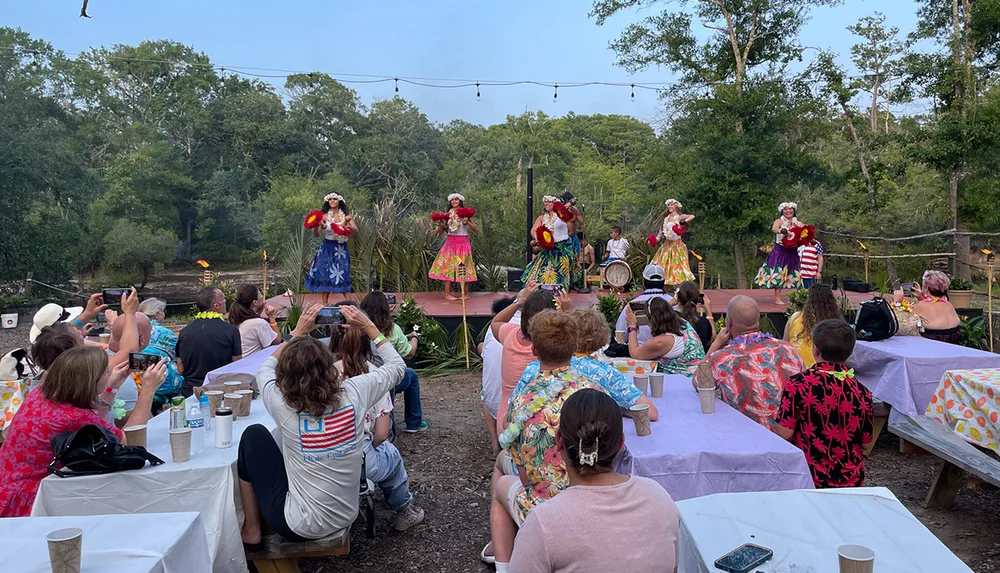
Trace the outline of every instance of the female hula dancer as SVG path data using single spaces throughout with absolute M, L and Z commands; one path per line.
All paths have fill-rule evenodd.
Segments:
M 453 193 L 448 196 L 449 207 L 447 211 L 447 219 L 440 218 L 438 221 L 437 234 L 448 234 L 445 242 L 432 265 L 428 277 L 445 282 L 444 291 L 445 299 L 451 301 L 460 300 L 451 294 L 452 282 L 460 282 L 461 298 L 466 298 L 466 283 L 477 281 L 476 267 L 472 255 L 469 231 L 477 231 L 477 226 L 471 216 L 460 216 L 460 212 L 466 209 L 464 205 L 464 196 L 458 193 Z M 465 268 L 465 278 L 460 277 L 458 272 L 460 262 Z
M 324 197 L 324 203 L 321 209 L 324 215 L 321 225 L 324 235 L 323 242 L 315 255 L 305 283 L 306 290 L 321 293 L 324 306 L 329 303 L 330 293 L 347 293 L 351 291 L 350 255 L 347 242 L 350 234 L 358 230 L 342 196 L 332 192 Z
M 673 229 L 694 219 L 695 215 L 681 213 L 682 206 L 680 202 L 675 199 L 668 199 L 665 203 L 666 209 L 661 213 L 657 239 L 662 242 L 652 261 L 664 269 L 665 284 L 678 285 L 683 282 L 696 279 L 689 266 L 688 250 L 680 235 Z
M 793 228 L 803 226 L 796 217 L 797 211 L 797 204 L 793 202 L 784 202 L 779 205 L 779 218 L 772 223 L 772 230 L 775 234 L 775 244 L 765 263 L 760 269 L 755 279 L 755 284 L 761 287 L 774 289 L 775 304 L 780 305 L 786 304 L 780 298 L 781 289 L 785 288 L 792 289 L 801 287 L 799 255 L 796 247 L 785 247 L 781 241 L 790 233 Z
M 539 254 L 528 266 L 522 275 L 523 284 L 533 281 L 543 285 L 560 285 L 565 292 L 570 292 L 574 252 L 570 239 L 569 225 L 572 221 L 572 215 L 555 196 L 547 195 L 543 197 L 544 211 L 542 215 L 536 218 L 532 228 L 532 236 L 536 237 L 540 248 Z

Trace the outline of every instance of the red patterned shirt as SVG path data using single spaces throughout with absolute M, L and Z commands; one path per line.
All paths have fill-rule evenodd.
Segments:
M 823 362 L 789 378 L 785 383 L 777 423 L 783 427 L 794 430 L 791 442 L 803 451 L 812 473 L 815 486 L 819 488 L 840 487 L 859 487 L 863 485 L 865 469 L 864 465 L 863 446 L 872 440 L 873 418 L 871 393 L 843 365 Z
M 48 475 L 47 468 L 53 457 L 50 441 L 60 433 L 77 430 L 88 424 L 96 425 L 112 430 L 120 440 L 123 433 L 92 410 L 79 408 L 63 403 L 52 402 L 45 397 L 39 388 L 29 393 L 13 420 L 0 452 L 0 517 L 22 517 L 30 514 L 41 480 Z

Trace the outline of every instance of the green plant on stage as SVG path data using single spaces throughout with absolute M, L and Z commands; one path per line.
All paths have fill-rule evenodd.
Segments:
M 764 315 L 760 317 L 759 328 L 760 332 L 767 333 L 771 334 L 772 336 L 780 338 L 784 332 L 779 331 L 775 324 L 768 315 Z
M 301 314 L 304 302 L 304 283 L 310 264 L 315 242 L 308 231 L 303 226 L 288 236 L 281 250 L 276 253 L 277 263 L 276 267 L 279 277 L 278 283 L 285 290 L 285 294 L 289 299 L 289 305 L 280 327 L 282 334 L 287 335 L 293 330 Z
M 716 330 L 720 331 L 725 328 L 726 328 L 726 319 L 725 315 L 721 315 L 715 322 Z
M 962 344 L 967 347 L 983 350 L 988 349 L 988 336 L 985 322 L 982 316 L 979 316 L 971 318 L 963 314 L 960 318 L 960 327 L 963 336 L 962 340 Z
M 604 316 L 608 324 L 611 331 L 615 330 L 619 315 L 624 307 L 625 302 L 613 294 L 598 296 L 597 308 Z
M 477 222 L 478 231 L 471 233 L 471 240 L 473 251 L 473 257 L 477 264 L 477 272 L 480 286 L 484 292 L 499 292 L 506 289 L 507 275 L 503 262 L 506 246 L 495 240 L 491 231 L 494 224 L 487 219 L 483 219 Z
M 798 289 L 788 294 L 788 307 L 785 312 L 786 316 L 790 316 L 796 312 L 800 311 L 804 308 L 808 295 L 808 291 L 804 289 Z
M 949 286 L 949 290 L 958 291 L 969 291 L 973 290 L 973 285 L 964 279 L 957 277 L 952 277 Z
M 424 314 L 411 296 L 400 303 L 398 312 L 394 319 L 396 323 L 405 333 L 416 332 L 419 337 L 418 349 L 415 358 L 421 375 L 432 377 L 447 374 L 465 368 L 464 347 L 464 338 L 460 327 L 456 333 L 454 345 L 449 339 L 447 334 L 438 322 Z M 474 353 L 470 353 L 470 366 L 475 367 L 482 363 Z M 470 331 L 470 344 L 475 344 Z

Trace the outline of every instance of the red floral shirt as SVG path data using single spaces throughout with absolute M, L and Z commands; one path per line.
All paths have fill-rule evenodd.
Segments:
M 817 488 L 844 487 L 859 487 L 863 485 L 865 469 L 864 464 L 863 445 L 871 441 L 873 428 L 872 394 L 843 365 L 823 362 L 788 378 L 784 385 L 779 412 L 776 421 L 780 426 L 794 430 L 791 442 L 803 451 L 813 476 L 814 484 Z
M 49 401 L 38 388 L 29 393 L 13 420 L 6 439 L 0 450 L 0 517 L 22 517 L 30 514 L 41 480 L 48 475 L 47 468 L 53 457 L 50 441 L 60 433 L 77 430 L 88 424 L 98 425 L 111 430 L 121 439 L 123 433 L 92 410 L 79 408 L 66 404 Z

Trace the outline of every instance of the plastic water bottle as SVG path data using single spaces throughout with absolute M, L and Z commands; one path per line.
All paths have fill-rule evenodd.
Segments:
M 205 418 L 199 405 L 192 405 L 187 414 L 187 424 L 191 429 L 191 453 L 198 454 L 203 452 L 205 447 Z
M 199 407 L 201 411 L 203 417 L 205 429 L 206 433 L 207 432 L 212 430 L 211 421 L 210 404 L 206 395 L 202 395 L 199 400 Z

